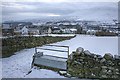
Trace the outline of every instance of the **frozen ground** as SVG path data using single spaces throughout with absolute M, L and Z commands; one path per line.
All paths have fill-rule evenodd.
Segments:
M 63 78 L 63 76 L 61 76 L 56 72 L 50 71 L 52 70 L 38 69 L 32 69 L 32 73 L 28 75 L 26 75 L 30 70 L 31 66 L 32 58 L 34 52 L 34 48 L 30 48 L 32 49 L 25 49 L 21 51 L 16 53 L 18 55 L 14 55 L 8 58 L 6 58 L 2 59 L 2 77 L 7 78 L 25 78 L 23 77 L 28 78 L 26 77 L 31 78 Z
M 76 48 L 81 47 L 82 47 L 86 50 L 88 50 L 92 53 L 99 54 L 103 56 L 105 53 L 110 53 L 114 55 L 118 54 L 118 37 L 100 37 L 85 35 L 77 35 L 76 37 L 71 39 L 71 40 L 62 41 L 62 42 L 53 43 L 53 45 L 60 45 L 69 46 L 70 50 L 69 49 L 69 53 L 73 53 L 71 52 L 76 50 Z M 67 53 L 64 54 L 60 52 L 56 52 L 58 53 L 52 51 L 50 52 L 49 50 L 49 54 L 52 55 L 63 57 L 67 57 Z M 51 49 L 64 50 L 68 50 L 64 48 L 50 47 L 52 46 L 48 47 L 50 46 L 44 46 L 42 47 Z M 48 51 L 42 50 L 37 50 L 39 51 L 43 51 L 45 53 L 43 54 L 48 54 Z
M 65 77 L 61 76 L 56 72 L 49 70 L 43 69 L 39 69 L 33 68 L 31 73 L 27 75 L 26 75 L 30 70 L 32 59 L 33 54 L 35 53 L 35 49 L 33 48 L 29 49 L 25 49 L 15 53 L 17 55 L 14 55 L 8 58 L 3 58 L 2 61 L 2 77 L 5 78 L 63 78 Z M 70 47 L 70 53 L 75 50 L 75 49 L 79 47 L 84 47 L 82 48 L 87 49 L 91 52 L 99 54 L 104 55 L 104 53 L 109 52 L 113 54 L 114 56 L 114 54 L 118 54 L 118 38 L 116 37 L 99 37 L 91 36 L 77 35 L 76 37 L 70 40 L 66 40 L 61 42 L 54 43 L 54 44 L 61 45 L 66 45 Z M 50 54 L 53 55 L 58 56 L 67 57 L 67 54 L 63 53 L 57 53 L 57 54 L 53 52 L 49 53 L 50 56 Z M 48 47 L 46 48 L 51 48 L 56 49 L 53 47 Z M 44 53 L 45 54 L 47 54 L 46 50 Z M 61 48 L 56 48 L 57 49 L 59 49 Z M 62 49 L 62 50 L 66 50 L 64 49 Z M 42 46 L 45 47 L 47 46 Z

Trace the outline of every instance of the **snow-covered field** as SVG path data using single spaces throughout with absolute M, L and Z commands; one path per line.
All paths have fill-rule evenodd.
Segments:
M 8 58 L 3 58 L 2 61 L 2 77 L 5 78 L 63 78 L 65 77 L 61 76 L 56 72 L 50 70 L 42 69 L 33 68 L 31 73 L 27 75 L 26 75 L 30 70 L 32 59 L 33 54 L 35 53 L 35 49 L 33 48 L 29 49 L 25 49 L 15 53 L 17 55 L 14 55 Z M 93 53 L 104 55 L 104 53 L 108 52 L 114 55 L 117 54 L 118 54 L 118 37 L 99 37 L 91 36 L 79 35 L 75 36 L 77 37 L 70 39 L 72 40 L 66 40 L 61 42 L 53 43 L 54 44 L 61 45 L 65 45 L 70 47 L 70 53 L 75 50 L 79 47 L 83 47 L 84 49 L 88 50 Z M 53 52 L 49 54 L 57 56 L 67 57 L 67 54 L 63 53 L 55 53 Z M 41 47 L 51 48 L 55 49 L 55 47 L 49 47 L 43 46 Z M 44 53 L 45 54 L 47 54 L 46 50 Z M 61 48 L 56 48 L 59 49 Z
M 32 72 L 32 73 L 28 75 L 25 75 L 30 71 L 31 67 L 32 57 L 34 53 L 34 48 L 30 48 L 32 49 L 25 49 L 21 51 L 16 53 L 18 55 L 14 55 L 8 58 L 6 58 L 2 59 L 2 77 L 5 78 L 63 78 L 63 76 L 61 76 L 56 72 L 50 71 L 52 70 L 38 69 L 34 69 L 33 67 Z
M 112 53 L 110 54 L 114 55 L 118 54 L 118 37 L 99 37 L 87 35 L 77 35 L 76 37 L 71 39 L 71 40 L 62 41 L 62 42 L 53 43 L 53 45 L 60 45 L 69 46 L 70 50 L 69 49 L 69 53 L 73 53 L 71 52 L 76 50 L 76 48 L 81 47 L 82 47 L 86 50 L 88 50 L 92 53 L 99 54 L 103 56 L 105 53 Z M 57 52 L 57 55 L 56 52 L 51 51 L 51 53 L 49 50 L 49 54 L 52 55 L 63 57 L 67 57 L 67 53 L 64 53 L 64 54 L 60 52 Z M 44 46 L 42 47 L 51 49 L 64 50 L 68 50 L 64 48 L 50 47 L 52 46 L 48 47 L 50 46 Z M 48 53 L 48 51 L 42 50 L 41 50 L 37 50 L 39 51 L 43 51 L 45 55 L 46 54 Z

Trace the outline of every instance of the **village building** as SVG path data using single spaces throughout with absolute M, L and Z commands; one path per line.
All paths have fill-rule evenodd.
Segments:
M 61 33 L 61 29 L 57 27 L 52 27 L 54 28 L 50 28 L 52 29 L 52 33 Z
M 25 26 L 20 30 L 22 35 L 28 35 L 28 28 Z
M 52 30 L 49 26 L 48 30 L 48 34 L 51 34 L 52 32 Z
M 28 28 L 28 34 L 31 35 L 39 35 L 40 34 L 38 29 L 34 28 Z
M 39 35 L 39 30 L 35 28 L 30 28 L 27 26 L 20 26 L 14 30 L 14 33 L 20 35 Z
M 62 29 L 62 33 L 71 34 L 75 34 L 77 31 L 77 29 L 71 28 L 64 28 L 66 29 Z
M 11 24 L 2 24 L 2 35 L 5 36 L 13 36 L 14 34 L 14 29 L 9 25 Z

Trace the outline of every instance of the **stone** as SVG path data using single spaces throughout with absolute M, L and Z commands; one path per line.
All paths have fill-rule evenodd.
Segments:
M 74 52 L 72 52 L 69 57 L 70 60 L 73 60 Z
M 79 54 L 83 53 L 84 49 L 81 47 L 80 47 L 76 49 L 76 54 L 81 55 Z
M 100 62 L 102 63 L 106 61 L 104 58 L 103 59 L 102 58 Z
M 109 69 L 107 73 L 109 74 L 112 74 L 112 71 L 110 70 Z
M 104 57 L 106 60 L 110 60 L 113 59 L 113 55 L 109 53 L 106 53 L 104 56 Z
M 119 72 L 119 69 L 115 69 L 115 70 Z
M 107 76 L 105 75 L 100 76 L 103 78 L 107 78 Z
M 102 72 L 105 73 L 108 71 L 105 69 L 103 69 Z
M 86 50 L 85 49 L 84 54 L 89 55 L 91 55 L 90 51 Z
M 93 73 L 90 75 L 95 76 L 95 74 Z
M 58 73 L 61 75 L 66 75 L 68 73 L 65 71 L 59 71 Z
M 118 75 L 120 74 L 119 72 L 118 72 L 115 73 Z
M 101 55 L 97 55 L 98 59 L 102 59 L 103 57 Z
M 112 66 L 113 65 L 115 64 L 110 60 L 108 62 L 107 60 L 107 64 Z
M 71 76 L 68 72 L 66 76 L 70 78 Z
M 90 57 L 91 56 L 93 59 L 96 55 L 93 53 L 91 53 Z
M 117 79 L 119 77 L 116 75 L 112 75 L 112 78 Z
M 106 66 L 102 66 L 103 69 L 106 69 L 108 67 Z

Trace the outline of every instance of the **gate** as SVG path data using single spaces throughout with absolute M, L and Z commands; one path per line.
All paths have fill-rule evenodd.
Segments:
M 34 64 L 38 65 L 42 65 L 45 66 L 59 69 L 63 70 L 67 70 L 68 69 L 67 62 L 67 58 L 64 58 L 66 57 L 61 57 L 50 55 L 44 55 L 42 52 L 42 56 L 38 57 L 39 56 L 35 56 L 34 55 L 32 64 L 34 65 Z M 62 52 L 67 53 L 67 57 L 69 56 L 69 46 L 65 46 L 55 45 L 44 45 L 47 46 L 54 47 L 58 48 L 56 47 L 62 48 L 66 48 L 66 50 L 51 49 L 50 48 L 38 47 L 35 48 L 35 54 L 40 52 L 37 51 L 41 49 L 42 50 L 46 50 L 49 51 L 47 52 L 52 51 L 56 52 L 56 55 L 58 51 L 59 52 L 64 53 Z M 48 52 L 47 54 L 49 54 Z

